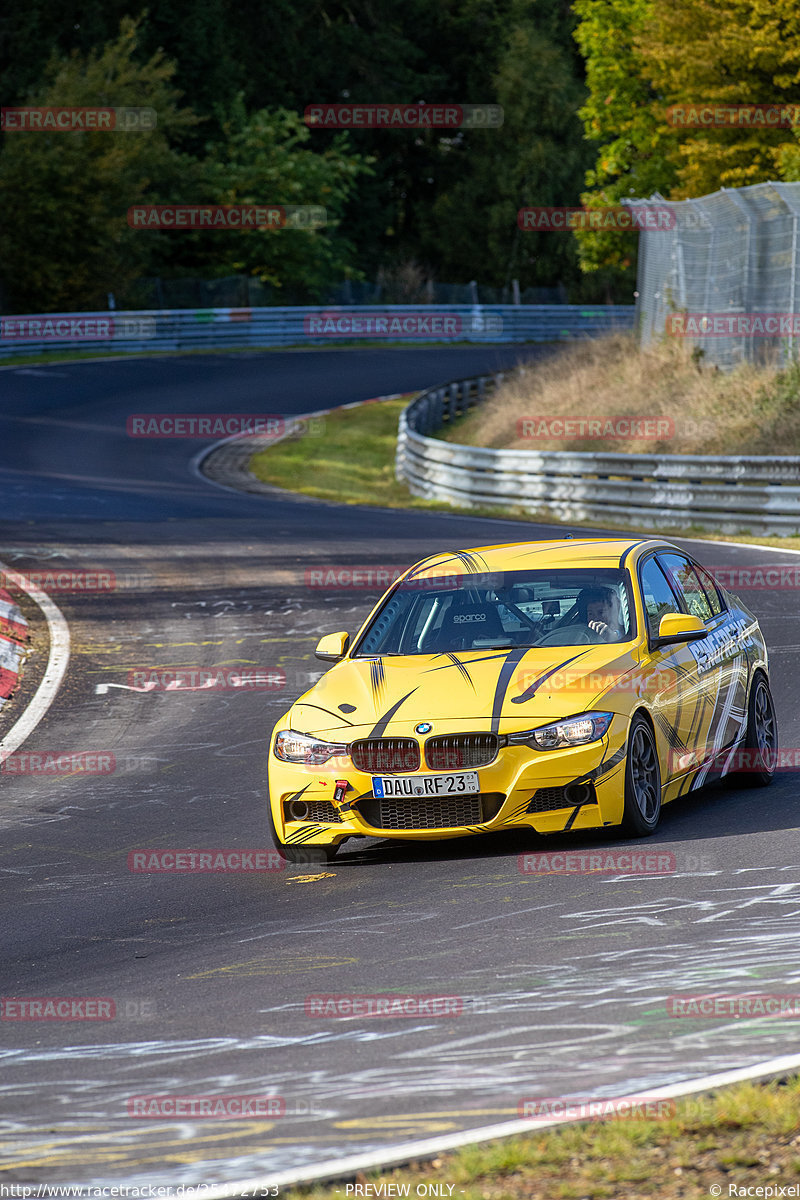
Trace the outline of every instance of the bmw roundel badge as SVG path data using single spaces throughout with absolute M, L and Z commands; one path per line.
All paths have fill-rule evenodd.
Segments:
M 423 722 L 415 726 L 415 732 L 419 734 L 425 734 L 430 733 L 433 727 L 431 723 L 427 722 Z

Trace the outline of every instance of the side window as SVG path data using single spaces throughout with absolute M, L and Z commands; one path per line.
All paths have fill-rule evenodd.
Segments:
M 658 554 L 658 559 L 671 581 L 685 600 L 688 613 L 705 621 L 711 620 L 714 615 L 710 601 L 691 562 L 681 554 Z
M 726 607 L 721 599 L 719 591 L 713 578 L 705 569 L 694 563 L 693 566 L 703 586 L 714 616 L 719 615 Z
M 657 637 L 661 617 L 668 613 L 677 613 L 681 611 L 675 595 L 658 563 L 654 558 L 649 558 L 641 569 L 640 578 L 650 637 Z

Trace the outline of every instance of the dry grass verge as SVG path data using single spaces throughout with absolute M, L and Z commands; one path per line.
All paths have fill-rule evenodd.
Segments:
M 612 450 L 629 453 L 672 453 L 789 455 L 800 454 L 800 363 L 784 371 L 746 365 L 727 373 L 707 365 L 684 344 L 667 340 L 641 352 L 632 334 L 616 334 L 606 338 L 590 339 L 558 348 L 551 356 L 521 367 L 496 392 L 484 406 L 452 424 L 440 435 L 453 442 L 496 448 L 555 450 Z M 601 434 L 607 433 L 607 419 L 633 417 L 660 421 L 660 428 L 650 429 L 656 436 L 617 437 L 595 436 L 545 436 L 542 421 L 602 419 Z M 520 424 L 532 420 L 533 427 Z
M 699 1096 L 678 1102 L 674 1116 L 664 1121 L 622 1120 L 573 1124 L 463 1149 L 423 1165 L 357 1176 L 356 1183 L 289 1189 L 290 1200 L 346 1200 L 350 1197 L 411 1196 L 450 1197 L 454 1200 L 693 1200 L 742 1195 L 776 1197 L 800 1193 L 800 1082 L 796 1077 L 783 1084 L 741 1084 L 709 1096 Z

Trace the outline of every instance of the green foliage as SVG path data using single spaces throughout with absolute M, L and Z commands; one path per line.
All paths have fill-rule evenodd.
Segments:
M 618 204 L 624 198 L 643 197 L 669 189 L 676 173 L 670 157 L 676 139 L 660 115 L 652 89 L 642 71 L 636 43 L 652 12 L 654 0 L 576 0 L 574 7 L 580 21 L 575 37 L 585 58 L 589 96 L 580 113 L 587 137 L 598 145 L 594 167 L 586 173 L 587 190 L 581 198 L 588 207 L 601 207 Z M 605 267 L 632 284 L 638 235 L 588 230 L 576 233 L 582 268 L 589 273 Z
M 575 203 L 589 159 L 581 137 L 577 113 L 586 91 L 576 76 L 569 39 L 572 21 L 559 25 L 543 18 L 544 5 L 515 0 L 508 12 L 489 89 L 495 102 L 504 106 L 504 125 L 497 130 L 476 131 L 455 140 L 448 148 L 433 202 L 421 218 L 421 256 L 436 263 L 439 277 L 465 279 L 475 272 L 475 248 L 479 246 L 486 258 L 480 276 L 486 283 L 501 287 L 517 277 L 524 288 L 576 277 L 575 245 L 571 237 L 556 233 L 536 233 L 517 229 L 517 211 L 524 206 L 556 206 Z
M 156 191 L 166 200 L 193 185 L 198 165 L 170 146 L 171 136 L 197 122 L 192 113 L 177 106 L 178 96 L 171 84 L 173 66 L 158 52 L 141 66 L 132 59 L 138 37 L 137 23 L 125 17 L 117 40 L 84 57 L 74 52 L 68 59 L 51 58 L 45 84 L 25 98 L 28 104 L 51 106 L 133 106 L 154 108 L 158 115 L 158 127 L 152 132 L 39 132 L 7 134 L 0 157 L 0 207 L 5 215 L 0 227 L 0 256 L 5 286 L 17 311 L 106 308 L 106 292 L 124 292 L 147 266 L 154 248 L 126 223 L 126 209 Z
M 295 113 L 259 111 L 248 118 L 239 102 L 224 127 L 224 140 L 211 143 L 203 160 L 176 148 L 182 134 L 200 124 L 198 116 L 178 105 L 179 95 L 171 83 L 175 68 L 159 51 L 142 64 L 135 58 L 141 27 L 125 17 L 118 38 L 100 51 L 50 61 L 45 85 L 26 98 L 28 103 L 49 106 L 149 106 L 157 111 L 157 128 L 146 132 L 36 132 L 7 134 L 0 159 L 0 202 L 6 215 L 0 231 L 0 259 L 9 303 L 18 311 L 51 311 L 105 308 L 107 292 L 135 304 L 139 278 L 157 273 L 217 276 L 244 272 L 310 296 L 348 272 L 352 248 L 336 231 L 336 218 L 365 163 L 346 151 L 343 137 L 320 153 L 307 148 L 311 133 Z M 284 203 L 324 205 L 332 226 L 323 230 L 181 231 L 130 228 L 126 210 L 139 203 Z
M 576 36 L 585 59 L 589 97 L 581 112 L 587 136 L 598 144 L 594 167 L 587 173 L 585 202 L 590 205 L 613 204 L 626 197 L 648 197 L 657 192 L 674 201 L 774 179 L 800 179 L 800 128 L 770 128 L 760 125 L 681 126 L 667 117 L 672 106 L 725 106 L 733 104 L 796 105 L 800 68 L 800 11 L 793 0 L 594 0 L 575 0 L 574 8 L 580 19 Z M 623 271 L 633 262 L 634 238 L 589 231 L 578 234 L 582 269 Z
M 657 5 L 637 44 L 644 71 L 668 105 L 702 104 L 707 105 L 796 103 L 800 69 L 800 11 L 793 0 L 671 0 L 670 5 Z M 742 187 L 776 178 L 797 147 L 790 128 L 726 127 L 677 130 L 677 152 L 672 152 L 677 177 L 670 196 L 677 199 L 706 194 L 722 187 Z
M 139 16 L 124 50 L 126 75 L 139 99 L 160 109 L 157 136 L 130 135 L 126 147 L 98 134 L 8 137 L 0 161 L 5 196 L 25 179 L 31 220 L 16 218 L 4 241 L 4 286 L 16 307 L 80 307 L 110 291 L 128 296 L 141 275 L 217 275 L 245 270 L 276 285 L 284 297 L 312 299 L 335 279 L 395 275 L 414 261 L 425 278 L 500 286 L 516 276 L 523 286 L 564 284 L 585 297 L 573 238 L 517 231 L 516 211 L 525 204 L 576 204 L 590 159 L 576 112 L 585 95 L 582 64 L 572 36 L 576 18 L 564 0 L 410 0 L 400 7 L 393 0 L 255 1 L 245 9 L 229 0 L 161 0 Z M 104 57 L 103 42 L 116 45 L 125 0 L 28 0 L 8 11 L 0 43 L 0 72 L 5 103 L 96 103 L 100 81 L 87 65 Z M 329 209 L 334 222 L 326 232 L 236 235 L 131 231 L 113 224 L 112 214 L 140 201 L 190 200 L 261 194 L 281 176 L 289 190 Z M 346 140 L 331 131 L 306 131 L 298 119 L 310 103 L 352 101 L 502 103 L 506 122 L 499 130 L 353 131 Z M 61 210 L 62 229 L 47 236 L 47 254 L 39 255 L 32 229 Z M 196 121 L 167 119 L 179 96 Z M 88 211 L 95 238 L 79 235 L 79 210 Z M 157 88 L 147 83 L 155 62 L 166 71 Z M 126 102 L 113 87 L 115 105 Z
M 193 243 L 182 263 L 197 274 L 204 270 L 219 275 L 247 273 L 276 288 L 315 297 L 331 283 L 347 275 L 358 277 L 351 267 L 353 245 L 340 233 L 341 213 L 360 176 L 371 172 L 365 158 L 348 152 L 348 135 L 338 135 L 322 151 L 311 148 L 312 133 L 298 114 L 281 110 L 262 110 L 247 116 L 240 97 L 224 127 L 225 142 L 210 145 L 203 169 L 209 197 L 218 203 L 307 205 L 322 206 L 326 211 L 326 227 L 319 229 L 255 229 L 238 232 L 207 232 L 192 234 Z M 196 256 L 194 268 L 188 258 L 193 250 Z

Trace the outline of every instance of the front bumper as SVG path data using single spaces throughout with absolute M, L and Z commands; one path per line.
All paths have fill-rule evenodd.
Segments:
M 616 714 L 604 738 L 584 746 L 542 751 L 523 745 L 503 747 L 490 765 L 478 768 L 480 792 L 474 795 L 443 797 L 401 797 L 379 800 L 373 796 L 371 775 L 341 763 L 316 767 L 282 762 L 270 751 L 269 782 L 273 821 L 283 843 L 310 845 L 336 844 L 352 836 L 430 840 L 477 835 L 484 832 L 523 829 L 544 833 L 618 825 L 623 817 L 627 717 Z M 347 780 L 348 786 L 342 805 L 334 799 L 337 780 Z M 407 775 L 442 774 L 423 768 Z

